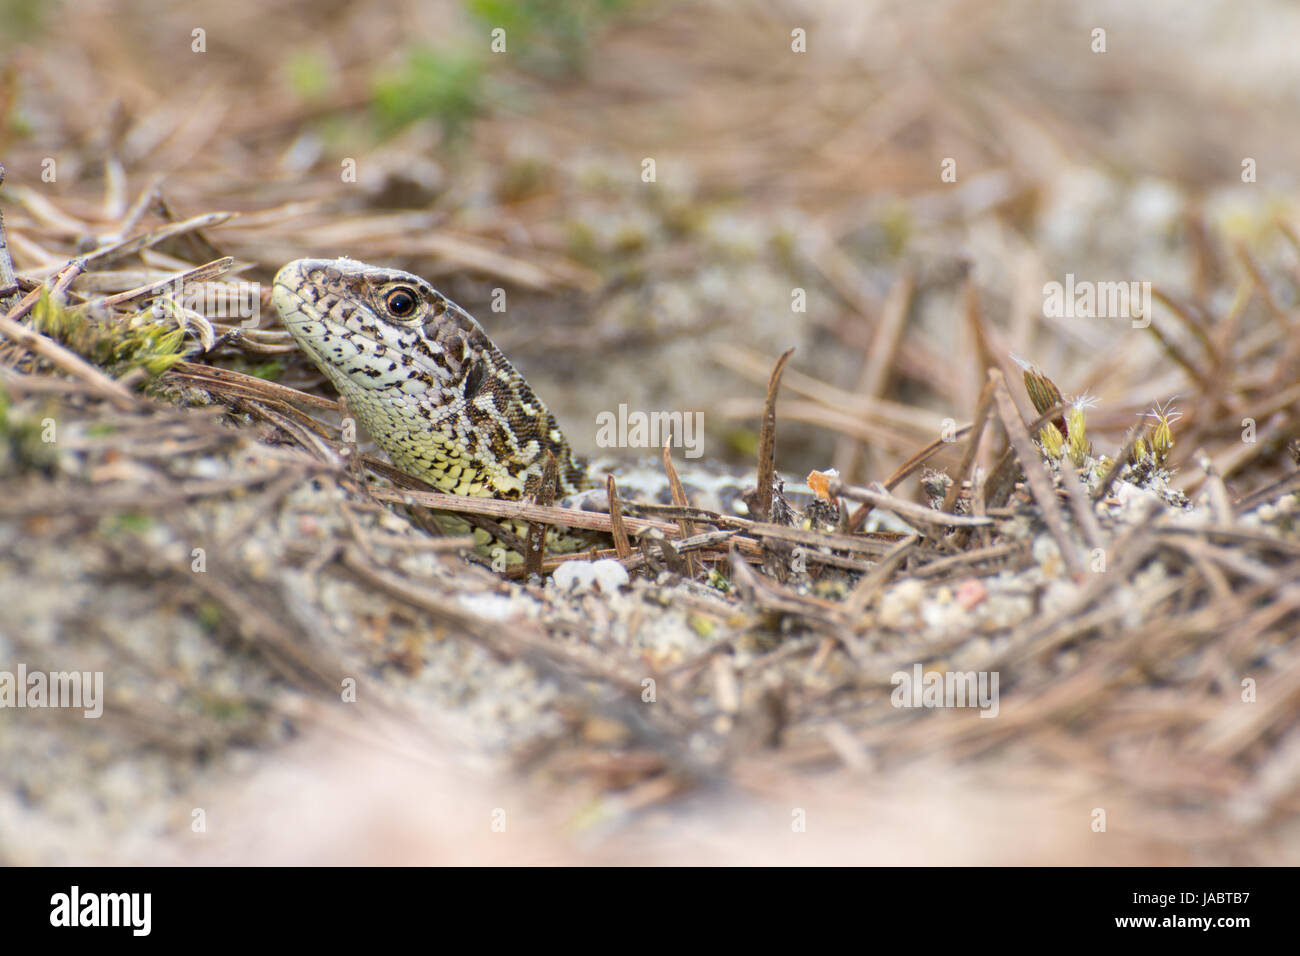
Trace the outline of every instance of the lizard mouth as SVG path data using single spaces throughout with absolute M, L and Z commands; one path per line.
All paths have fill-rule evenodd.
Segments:
M 321 316 L 314 310 L 301 290 L 306 287 L 306 273 L 303 260 L 296 260 L 286 265 L 279 270 L 273 280 L 272 289 L 272 303 L 286 326 L 297 337 L 297 327 L 305 321 L 322 321 Z
M 318 302 L 309 297 L 305 291 L 311 288 L 307 275 L 312 264 L 310 260 L 297 260 L 281 268 L 273 280 L 271 300 L 283 323 L 301 348 L 322 367 L 342 367 L 341 354 L 336 355 L 326 346 L 329 341 L 346 339 L 349 330 L 325 310 L 321 309 Z
M 281 282 L 278 274 L 272 288 L 272 303 L 283 323 L 301 348 L 318 361 L 329 362 L 330 356 L 320 348 L 315 336 L 308 331 L 314 327 L 328 330 L 332 333 L 341 331 L 315 308 L 294 286 Z

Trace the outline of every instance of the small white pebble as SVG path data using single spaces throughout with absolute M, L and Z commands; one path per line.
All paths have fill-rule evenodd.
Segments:
M 629 576 L 627 570 L 619 561 L 612 559 L 602 559 L 591 564 L 594 575 L 595 583 L 603 593 L 611 593 L 629 582 Z
M 507 620 L 516 612 L 509 599 L 501 595 L 489 593 L 467 593 L 459 595 L 458 603 L 476 616 L 492 620 L 502 621 Z
M 556 588 L 562 591 L 578 590 L 583 591 L 597 589 L 604 593 L 611 593 L 629 581 L 628 573 L 621 563 L 612 559 L 603 559 L 595 562 L 577 561 L 566 561 L 557 568 L 553 574 L 553 580 Z
M 922 581 L 912 578 L 907 578 L 887 590 L 881 597 L 878 618 L 883 627 L 900 628 L 909 623 L 925 595 L 925 587 Z
M 557 588 L 562 591 L 569 591 L 576 588 L 580 590 L 588 590 L 594 585 L 596 573 L 591 562 L 581 561 L 566 561 L 558 566 L 553 574 L 553 580 Z

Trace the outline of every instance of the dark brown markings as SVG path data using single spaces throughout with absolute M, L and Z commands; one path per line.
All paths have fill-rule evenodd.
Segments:
M 466 375 L 463 394 L 466 401 L 470 401 L 476 396 L 483 384 L 485 373 L 485 364 L 480 360 L 474 362 Z

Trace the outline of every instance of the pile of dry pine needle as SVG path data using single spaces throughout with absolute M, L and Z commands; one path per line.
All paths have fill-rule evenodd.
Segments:
M 859 488 L 829 476 L 821 488 L 838 513 L 831 527 L 774 521 L 776 399 L 788 352 L 770 373 L 751 517 L 694 509 L 676 481 L 673 506 L 636 505 L 602 514 L 533 503 L 474 501 L 431 492 L 374 457 L 339 448 L 337 430 L 318 416 L 334 402 L 203 358 L 223 354 L 291 356 L 286 334 L 196 310 L 167 290 L 203 288 L 207 305 L 239 294 L 234 258 L 217 254 L 207 231 L 224 220 L 219 212 L 176 221 L 153 183 L 103 241 L 42 278 L 15 279 L 7 252 L 0 248 L 5 453 L 0 521 L 28 547 L 105 552 L 76 573 L 117 580 L 200 613 L 216 606 L 211 634 L 221 647 L 234 635 L 274 679 L 248 688 L 243 704 L 285 717 L 284 687 L 295 695 L 332 694 L 349 649 L 314 634 L 275 574 L 253 573 L 244 561 L 214 561 L 203 575 L 175 562 L 127 517 L 184 525 L 180 512 L 232 498 L 240 507 L 212 547 L 232 552 L 305 482 L 340 488 L 344 519 L 309 551 L 283 551 L 318 576 L 351 578 L 393 606 L 412 634 L 428 628 L 479 645 L 500 661 L 520 661 L 562 690 L 560 721 L 537 739 L 514 740 L 531 761 L 645 807 L 716 778 L 764 791 L 792 770 L 881 774 L 934 758 L 1047 774 L 1062 764 L 1087 773 L 1084 803 L 1115 799 L 1132 808 L 1139 859 L 1178 846 L 1189 860 L 1263 859 L 1300 801 L 1300 541 L 1295 525 L 1300 477 L 1282 446 L 1297 433 L 1295 372 L 1300 355 L 1295 309 L 1278 303 L 1245 249 L 1247 289 L 1224 320 L 1163 298 L 1205 349 L 1200 357 L 1169 350 L 1208 390 L 1200 415 L 1176 424 L 1177 440 L 1203 449 L 1191 506 L 1158 499 L 1127 466 L 1167 416 L 1133 429 L 1113 457 L 1044 455 L 1044 438 L 1071 406 L 1040 402 L 1036 422 L 1019 412 L 1017 388 L 993 362 L 972 423 L 921 449 L 882 484 Z M 464 541 L 427 536 L 423 508 L 607 531 L 634 582 L 625 596 L 558 596 L 533 579 L 510 584 L 464 561 Z M 167 711 L 109 692 L 137 743 L 194 754 L 266 732 L 261 719 L 196 717 L 179 696 Z M 894 674 L 911 669 L 998 672 L 1002 696 L 997 719 L 890 706 Z M 21 190 L 17 249 L 104 232 Z M 614 631 L 635 632 L 657 608 L 698 636 L 694 648 L 613 639 Z M 926 485 L 930 505 L 894 494 L 955 441 L 962 454 L 948 481 Z M 1204 412 L 1215 404 L 1266 424 L 1256 443 L 1229 444 Z M 466 593 L 524 596 L 538 608 L 502 622 L 456 599 Z M 222 453 L 258 458 L 257 468 L 177 476 L 177 462 Z M 382 642 L 365 664 L 421 671 L 422 648 Z M 861 531 L 869 508 L 889 509 L 917 530 L 909 536 Z M 21 653 L 38 653 L 43 627 L 12 631 L 3 635 Z M 414 549 L 438 562 L 438 576 L 413 574 L 402 557 Z M 1259 474 L 1252 492 L 1233 497 L 1224 472 Z M 56 453 L 36 435 L 52 417 L 68 437 Z M 519 576 L 551 571 L 561 559 L 535 552 Z M 638 707 L 646 674 L 657 682 L 659 707 Z M 409 523 L 401 536 L 384 529 L 389 504 Z M 974 468 L 981 442 L 997 464 L 987 474 Z M 187 679 L 137 660 L 156 679 Z M 165 743 L 145 726 L 175 728 Z M 114 631 L 100 620 L 84 639 Z

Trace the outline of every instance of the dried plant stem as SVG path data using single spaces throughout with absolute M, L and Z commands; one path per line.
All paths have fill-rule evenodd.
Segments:
M 775 463 L 776 400 L 783 370 L 795 349 L 787 350 L 779 357 L 772 370 L 768 385 L 761 426 L 757 470 L 757 517 L 766 521 L 771 515 L 773 487 L 776 472 Z
M 1072 576 L 1081 581 L 1085 573 L 1075 546 L 1069 537 L 1051 478 L 1007 389 L 1001 370 L 989 369 L 989 379 L 993 387 L 994 403 L 1030 489 L 1041 510 L 1042 517 L 1057 545 L 1063 559 Z

